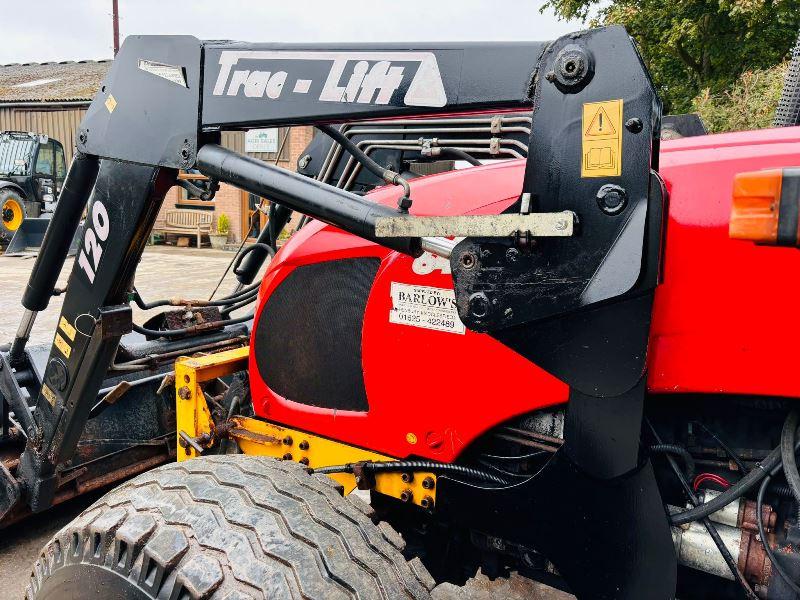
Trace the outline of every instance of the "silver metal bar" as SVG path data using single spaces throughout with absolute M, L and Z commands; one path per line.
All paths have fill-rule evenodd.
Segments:
M 519 232 L 529 232 L 532 237 L 569 237 L 573 235 L 575 215 L 571 210 L 552 213 L 508 214 L 492 215 L 430 216 L 410 216 L 406 215 L 383 217 L 377 217 L 375 224 L 375 236 L 379 238 L 414 237 L 423 238 L 437 236 L 448 237 L 452 236 L 467 237 L 509 237 Z
M 450 258 L 452 252 L 459 240 L 452 240 L 441 237 L 423 237 L 421 240 L 421 246 L 423 250 L 444 258 Z

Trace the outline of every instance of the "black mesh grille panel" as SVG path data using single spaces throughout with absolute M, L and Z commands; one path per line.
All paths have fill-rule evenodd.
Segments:
M 359 258 L 324 262 L 300 267 L 291 272 L 272 294 L 264 307 L 255 335 L 255 358 L 260 375 L 273 391 L 293 401 L 324 408 L 363 411 L 368 410 L 361 359 L 362 323 L 368 295 L 380 263 L 377 258 Z

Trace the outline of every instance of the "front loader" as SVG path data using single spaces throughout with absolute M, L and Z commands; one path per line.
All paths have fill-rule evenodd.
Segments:
M 660 148 L 661 104 L 633 42 L 622 27 L 583 31 L 544 43 L 315 46 L 205 42 L 186 36 L 129 36 L 80 127 L 78 149 L 23 299 L 25 312 L 14 342 L 0 352 L 3 436 L 0 515 L 7 523 L 76 494 L 146 470 L 100 499 L 51 540 L 34 566 L 28 598 L 374 598 L 427 597 L 439 584 L 465 585 L 478 570 L 494 579 L 513 572 L 565 588 L 582 598 L 794 597 L 800 566 L 795 549 L 800 482 L 794 452 L 799 422 L 793 341 L 800 331 L 793 307 L 797 267 L 800 133 L 792 128 L 753 136 L 677 140 Z M 270 223 L 233 265 L 239 287 L 216 301 L 146 299 L 135 286 L 135 271 L 163 198 L 188 169 L 270 200 Z M 334 143 L 309 147 L 296 174 L 222 147 L 221 131 L 313 123 Z M 37 313 L 47 306 L 84 208 L 87 216 L 52 346 L 40 351 L 26 344 Z M 468 168 L 417 178 L 404 159 L 409 153 L 421 161 L 446 158 Z M 526 128 L 525 153 L 513 160 L 481 165 L 504 149 L 521 150 L 506 128 Z M 300 229 L 276 255 L 278 235 L 294 210 L 305 215 Z M 175 307 L 142 325 L 132 321 L 131 305 Z M 255 274 L 274 255 L 262 279 Z M 255 303 L 253 313 L 230 315 Z

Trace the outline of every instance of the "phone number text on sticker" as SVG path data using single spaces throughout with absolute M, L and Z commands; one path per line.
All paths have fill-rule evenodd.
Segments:
M 392 323 L 460 334 L 465 334 L 465 325 L 460 321 L 457 311 L 454 291 L 450 289 L 405 284 L 392 282 L 391 287 L 392 308 L 388 319 Z

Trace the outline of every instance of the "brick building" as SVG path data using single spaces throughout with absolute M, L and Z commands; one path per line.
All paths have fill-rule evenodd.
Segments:
M 34 63 L 0 65 L 0 130 L 29 131 L 47 135 L 62 142 L 68 163 L 74 154 L 77 128 L 95 93 L 99 89 L 112 61 L 93 61 Z M 311 140 L 312 130 L 309 126 L 245 132 L 225 132 L 222 137 L 222 144 L 231 149 L 293 170 L 301 152 Z M 163 222 L 165 211 L 177 208 L 214 211 L 215 218 L 224 212 L 231 220 L 230 242 L 240 242 L 254 208 L 261 200 L 228 185 L 223 185 L 212 203 L 189 199 L 184 189 L 176 187 L 167 195 L 156 226 Z M 278 157 L 278 149 L 283 148 Z

